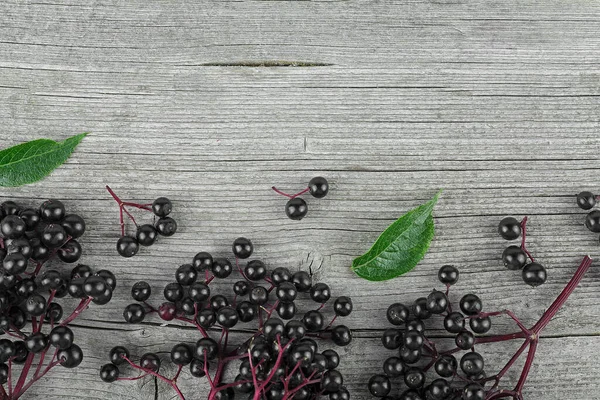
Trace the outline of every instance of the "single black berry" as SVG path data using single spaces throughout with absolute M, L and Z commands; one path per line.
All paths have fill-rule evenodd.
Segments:
M 533 287 L 539 286 L 546 282 L 547 276 L 546 268 L 537 262 L 533 262 L 528 264 L 523 268 L 522 273 L 523 281 L 527 284 Z
M 128 349 L 122 346 L 115 346 L 110 350 L 109 354 L 109 358 L 112 364 L 117 365 L 117 366 L 123 364 L 127 363 L 128 362 L 124 359 L 130 357 L 130 354 Z
M 527 261 L 527 256 L 521 247 L 513 245 L 506 248 L 502 255 L 502 259 L 504 264 L 507 269 L 512 270 L 518 270 L 522 268 Z
M 377 397 L 382 398 L 386 396 L 390 393 L 391 389 L 391 383 L 389 378 L 385 375 L 375 375 L 370 378 L 368 383 L 368 387 L 369 391 L 373 396 Z
M 308 185 L 310 193 L 313 197 L 318 198 L 324 198 L 327 194 L 329 189 L 328 182 L 325 178 L 321 177 L 315 177 L 310 180 Z
M 131 295 L 134 300 L 142 302 L 147 301 L 151 294 L 151 287 L 147 282 L 143 281 L 139 281 L 132 286 L 131 291 Z
M 145 224 L 138 227 L 136 234 L 136 239 L 139 244 L 143 246 L 148 246 L 152 245 L 156 241 L 158 234 L 157 230 L 153 225 L 149 224 Z
M 85 220 L 80 216 L 76 214 L 67 214 L 64 218 L 60 223 L 63 228 L 67 234 L 73 238 L 77 238 L 83 235 L 85 231 L 86 227 Z
M 512 217 L 504 217 L 500 222 L 498 226 L 498 231 L 500 235 L 506 240 L 513 240 L 518 238 L 521 234 L 521 224 L 516 218 Z
M 584 210 L 588 210 L 592 208 L 596 205 L 596 196 L 592 193 L 588 191 L 581 191 L 577 196 L 577 204 L 580 208 Z
M 451 265 L 444 265 L 439 269 L 438 274 L 438 278 L 440 282 L 446 285 L 454 285 L 458 281 L 459 277 L 459 272 L 457 268 Z
M 132 257 L 138 252 L 139 248 L 139 244 L 135 238 L 128 236 L 123 236 L 118 240 L 116 245 L 117 251 L 120 255 L 127 258 Z
M 174 235 L 177 230 L 177 223 L 173 218 L 169 217 L 165 217 L 158 220 L 155 225 L 157 231 L 160 235 L 168 237 Z
M 470 319 L 469 324 L 473 332 L 478 334 L 482 334 L 486 333 L 490 330 L 491 326 L 491 319 L 488 315 L 484 317 L 474 317 Z
M 172 210 L 172 203 L 168 198 L 164 197 L 156 198 L 152 204 L 152 210 L 155 215 L 162 218 L 170 214 Z
M 72 344 L 69 348 L 59 350 L 57 354 L 57 359 L 63 367 L 70 368 L 74 368 L 81 364 L 83 357 L 83 353 L 80 347 L 76 344 Z
M 461 358 L 460 365 L 461 369 L 466 375 L 470 376 L 474 376 L 479 374 L 483 371 L 484 367 L 484 362 L 483 358 L 479 353 L 475 352 L 468 352 Z
M 253 252 L 253 246 L 250 240 L 243 237 L 238 237 L 240 238 L 235 239 L 233 243 L 232 248 L 233 254 L 237 257 L 241 259 L 245 259 L 251 256 Z
M 464 314 L 469 315 L 474 315 L 479 313 L 482 309 L 482 303 L 478 296 L 471 294 L 467 294 L 462 297 L 459 303 L 461 309 Z
M 409 314 L 409 309 L 401 303 L 394 303 L 388 307 L 386 314 L 388 321 L 393 325 L 398 325 L 396 326 L 403 325 L 408 320 Z
M 119 370 L 117 366 L 111 363 L 110 363 L 103 365 L 100 370 L 100 376 L 102 381 L 109 383 L 113 382 L 117 380 L 119 376 Z
M 306 202 L 302 198 L 296 197 L 291 199 L 286 203 L 285 208 L 286 215 L 293 220 L 300 220 L 304 218 L 308 212 L 308 208 Z
M 39 213 L 42 219 L 47 222 L 56 222 L 60 221 L 64 218 L 65 214 L 65 207 L 63 203 L 58 200 L 51 199 L 46 201 L 40 206 Z

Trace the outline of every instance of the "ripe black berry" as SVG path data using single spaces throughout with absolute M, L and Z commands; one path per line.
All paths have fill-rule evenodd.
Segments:
M 261 286 L 256 286 L 250 291 L 249 298 L 250 302 L 257 305 L 263 305 L 268 301 L 268 297 L 269 295 L 267 289 Z
M 183 288 L 178 282 L 173 282 L 166 285 L 163 292 L 164 297 L 167 301 L 174 302 L 180 301 L 184 297 L 184 292 Z
M 35 317 L 40 316 L 44 314 L 46 310 L 46 299 L 41 295 L 37 293 L 33 293 L 27 298 L 25 302 L 25 309 L 27 313 L 31 316 Z
M 470 331 L 463 330 L 462 332 L 458 333 L 455 339 L 456 346 L 460 348 L 460 349 L 467 350 L 472 348 L 474 344 L 475 340 L 473 335 Z
M 25 209 L 19 212 L 18 214 L 25 223 L 26 227 L 26 231 L 30 232 L 34 230 L 38 224 L 40 222 L 41 218 L 37 210 L 29 208 L 30 209 Z M 65 216 L 65 220 L 67 220 L 69 216 Z M 74 236 L 69 234 L 69 236 L 76 237 Z
M 232 273 L 233 269 L 231 263 L 225 258 L 214 258 L 212 266 L 212 272 L 215 277 L 222 279 L 226 278 Z
M 451 355 L 441 355 L 435 363 L 434 368 L 437 374 L 442 377 L 447 378 L 453 376 L 458 366 L 458 363 L 455 357 Z
M 423 335 L 419 332 L 414 330 L 412 331 L 405 332 L 403 340 L 403 344 L 407 349 L 412 350 L 419 350 L 423 347 L 424 339 Z
M 42 219 L 47 222 L 57 222 L 63 219 L 65 215 L 65 209 L 64 205 L 61 201 L 52 199 L 46 201 L 40 206 L 39 213 Z
M 119 370 L 117 366 L 111 363 L 109 363 L 102 366 L 100 372 L 100 376 L 102 381 L 109 383 L 113 382 L 117 380 L 119 376 Z
M 201 360 L 211 360 L 215 358 L 218 354 L 218 345 L 216 341 L 210 338 L 201 338 L 196 342 L 195 357 Z
M 290 271 L 286 268 L 282 267 L 277 267 L 272 271 L 271 276 L 272 283 L 276 286 L 277 286 L 283 282 L 290 281 L 291 281 L 292 277 L 292 275 Z
M 350 344 L 352 340 L 352 334 L 350 330 L 347 326 L 343 325 L 338 325 L 331 329 L 331 339 L 336 345 L 341 346 L 346 346 Z
M 343 377 L 338 371 L 334 370 L 329 370 L 324 373 L 321 379 L 321 389 L 327 392 L 335 392 L 339 391 L 343 384 Z
M 547 273 L 545 267 L 538 263 L 534 262 L 528 264 L 523 268 L 522 273 L 523 281 L 527 284 L 533 287 L 539 286 L 546 282 L 547 277 Z
M 118 253 L 123 257 L 127 258 L 132 257 L 137 253 L 139 249 L 139 245 L 136 239 L 132 237 L 128 236 L 122 236 L 117 242 L 116 248 Z
M 175 274 L 176 279 L 179 284 L 183 286 L 188 286 L 195 282 L 197 278 L 197 272 L 195 268 L 190 264 L 182 264 L 177 270 Z
M 80 216 L 76 214 L 68 214 L 60 223 L 63 228 L 68 235 L 73 238 L 77 238 L 83 235 L 85 231 L 86 225 L 84 219 Z M 28 226 L 29 228 L 29 221 Z
M 312 278 L 307 272 L 303 271 L 296 271 L 292 277 L 292 281 L 296 287 L 298 291 L 302 293 L 309 292 L 312 286 Z
M 469 322 L 471 329 L 474 333 L 481 334 L 487 333 L 490 330 L 491 326 L 491 321 L 490 317 L 485 316 L 487 317 L 477 317 L 471 318 Z
M 32 334 L 25 339 L 25 345 L 28 351 L 34 354 L 40 353 L 42 351 L 47 348 L 48 344 L 48 336 L 40 332 Z
M 486 396 L 484 389 L 482 386 L 476 383 L 470 383 L 463 389 L 462 398 L 464 400 L 485 400 Z
M 351 300 L 349 297 L 345 296 L 341 296 L 336 299 L 334 303 L 334 311 L 337 316 L 341 316 L 344 317 L 350 315 L 353 309 L 353 305 Z
M 521 225 L 519 221 L 513 217 L 504 217 L 500 222 L 498 227 L 498 231 L 500 235 L 506 240 L 513 240 L 518 238 L 521 234 Z
M 156 240 L 158 233 L 154 226 L 150 224 L 145 224 L 138 227 L 136 234 L 136 239 L 139 244 L 143 246 L 151 246 Z
M 304 218 L 308 212 L 308 208 L 306 202 L 301 198 L 297 197 L 291 199 L 286 203 L 285 208 L 286 215 L 293 220 L 300 220 Z
M 206 329 L 212 326 L 216 323 L 216 313 L 211 309 L 204 309 L 200 311 L 199 310 L 198 316 L 197 314 L 196 320 L 200 326 Z
M 106 290 L 108 286 L 106 282 L 102 277 L 93 275 L 85 279 L 83 287 L 83 292 L 88 296 L 94 298 L 103 295 Z
M 403 375 L 407 369 L 406 365 L 402 361 L 399 357 L 389 357 L 384 361 L 383 368 L 384 373 L 389 377 L 397 377 Z
M 479 374 L 483 371 L 484 367 L 484 362 L 483 358 L 479 353 L 475 352 L 468 352 L 461 358 L 460 365 L 461 369 L 466 375 L 470 376 L 474 376 Z
M 45 227 L 41 236 L 41 240 L 43 245 L 51 249 L 60 247 L 64 244 L 67 239 L 67 235 L 64 229 L 61 225 L 57 224 L 50 224 Z
M 210 300 L 210 305 L 213 310 L 217 311 L 222 308 L 226 306 L 229 306 L 229 302 L 225 296 L 221 295 L 214 295 Z
M 236 238 L 232 246 L 233 254 L 237 257 L 241 259 L 245 259 L 251 256 L 253 252 L 253 246 L 250 240 L 243 237 Z
M 186 365 L 190 363 L 193 357 L 192 352 L 188 345 L 184 343 L 179 343 L 172 348 L 170 355 L 171 360 L 174 364 L 179 365 Z
M 140 359 L 140 366 L 146 369 L 148 369 L 155 372 L 158 372 L 160 368 L 161 364 L 160 359 L 156 354 L 152 353 L 145 353 Z
M 375 375 L 370 378 L 368 383 L 368 387 L 369 391 L 373 396 L 382 398 L 386 396 L 390 393 L 391 389 L 391 383 L 388 377 L 384 375 Z
M 306 327 L 309 332 L 314 332 L 318 331 L 322 329 L 324 325 L 324 321 L 323 316 L 318 310 L 312 310 L 305 313 L 302 321 Z
M 397 329 L 393 328 L 387 328 L 382 335 L 382 343 L 385 348 L 392 350 L 400 348 L 403 342 L 403 336 L 401 331 Z
M 296 307 L 294 302 L 290 302 L 280 301 L 276 308 L 276 310 L 279 316 L 283 319 L 288 320 L 294 317 L 296 313 Z
M 174 235 L 177 230 L 177 223 L 173 218 L 169 217 L 164 217 L 166 218 L 161 218 L 156 222 L 155 226 L 157 231 L 160 235 L 168 237 Z
M 230 306 L 225 306 L 217 311 L 217 322 L 224 328 L 228 329 L 234 327 L 237 323 L 239 318 L 236 309 Z
M 412 389 L 416 389 L 422 387 L 425 382 L 425 375 L 420 369 L 412 367 L 407 370 L 404 376 L 404 381 L 407 386 Z
M 50 331 L 49 340 L 50 344 L 55 347 L 59 349 L 65 349 L 69 347 L 73 344 L 74 335 L 72 330 L 65 326 L 58 326 Z
M 239 296 L 244 296 L 248 295 L 249 291 L 250 291 L 252 286 L 249 282 L 244 280 L 241 280 L 234 283 L 233 288 L 234 293 Z
M 413 305 L 412 306 L 413 313 L 417 319 L 423 320 L 427 319 L 431 317 L 431 313 L 427 308 L 427 298 L 423 297 L 416 299 Z M 389 321 L 389 316 L 388 319 Z
M 131 291 L 131 295 L 134 300 L 142 302 L 147 301 L 151 294 L 151 287 L 147 282 L 143 281 L 139 281 L 132 286 Z
M 433 314 L 440 314 L 447 310 L 446 309 L 448 305 L 448 299 L 444 292 L 439 291 L 435 290 L 427 296 L 427 309 Z
M 0 230 L 5 237 L 11 239 L 21 237 L 25 233 L 26 229 L 26 225 L 22 218 L 16 215 L 8 215 L 2 219 L 2 221 L 0 224 Z
M 394 303 L 388 307 L 386 314 L 388 321 L 393 325 L 397 325 L 397 326 L 405 324 L 408 319 L 409 313 L 409 309 L 401 303 Z
M 69 348 L 59 350 L 57 354 L 57 358 L 62 366 L 68 368 L 74 368 L 80 365 L 82 361 L 83 357 L 83 353 L 80 347 L 76 344 L 72 344 Z
M 126 322 L 131 323 L 138 323 L 142 322 L 146 314 L 144 308 L 140 304 L 134 303 L 127 306 L 123 312 L 123 316 Z
M 304 337 L 306 333 L 306 328 L 302 322 L 295 320 L 291 320 L 285 325 L 284 334 L 287 338 L 296 340 L 300 339 Z
M 275 290 L 276 295 L 279 300 L 286 302 L 290 302 L 295 300 L 297 295 L 297 291 L 295 285 L 290 282 L 283 282 L 277 286 Z
M 518 246 L 513 245 L 506 248 L 502 255 L 502 259 L 505 266 L 507 268 L 510 270 L 517 270 L 523 268 L 523 267 L 527 261 L 527 256 L 525 252 Z
M 66 263 L 73 263 L 79 260 L 82 254 L 82 250 L 81 246 L 78 241 L 74 239 L 71 239 L 63 245 L 59 250 L 58 248 L 57 254 L 60 259 Z
M 407 364 L 413 364 L 418 362 L 421 358 L 421 350 L 419 349 L 415 350 L 411 350 L 407 348 L 404 346 L 402 346 L 399 351 L 399 355 L 403 362 Z
M 152 210 L 155 215 L 159 217 L 165 217 L 171 213 L 172 209 L 172 204 L 170 200 L 168 198 L 164 197 L 160 197 L 156 199 L 155 199 L 153 203 L 152 204 Z
M 199 303 L 207 300 L 210 296 L 210 288 L 206 284 L 198 282 L 194 282 L 189 288 L 188 293 L 190 298 L 194 301 Z
M 110 350 L 109 354 L 109 358 L 112 364 L 117 365 L 125 364 L 127 361 L 124 359 L 130 357 L 130 354 L 128 349 L 122 346 L 115 346 Z
M 596 196 L 592 193 L 588 191 L 581 191 L 577 196 L 577 204 L 580 208 L 584 210 L 588 210 L 592 208 L 596 205 Z
M 325 178 L 321 177 L 313 177 L 309 182 L 309 190 L 312 196 L 316 198 L 324 198 L 327 194 L 329 189 L 328 182 Z
M 448 332 L 453 333 L 457 333 L 461 332 L 464 328 L 465 322 L 464 317 L 461 313 L 457 312 L 452 312 L 447 315 L 444 320 L 444 327 Z
M 587 214 L 585 221 L 585 224 L 586 228 L 593 232 L 597 233 L 600 232 L 600 211 L 598 210 L 594 210 Z
M 193 265 L 195 269 L 199 272 L 203 272 L 207 270 L 211 270 L 213 261 L 212 255 L 206 252 L 199 252 L 194 256 L 192 265 Z
M 474 315 L 479 313 L 482 309 L 482 303 L 478 296 L 471 294 L 467 294 L 461 298 L 460 303 L 460 307 L 462 311 L 465 315 Z
M 27 266 L 27 260 L 22 253 L 14 253 L 6 255 L 3 261 L 3 267 L 6 272 L 11 275 L 18 275 L 22 273 L 26 270 Z
M 266 268 L 263 262 L 259 260 L 251 260 L 246 266 L 244 270 L 245 275 L 249 280 L 254 281 L 262 280 L 266 276 L 267 272 Z
M 440 282 L 446 285 L 454 285 L 458 281 L 459 277 L 459 272 L 457 268 L 451 265 L 443 265 L 438 272 L 438 278 Z

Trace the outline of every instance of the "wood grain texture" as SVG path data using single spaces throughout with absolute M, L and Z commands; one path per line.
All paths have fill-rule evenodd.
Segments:
M 317 270 L 317 278 L 330 283 L 335 294 L 352 294 L 356 311 L 345 322 L 356 329 L 356 342 L 345 351 L 347 381 L 355 399 L 366 399 L 365 383 L 385 357 L 377 342 L 384 323 L 384 309 L 393 301 L 410 301 L 438 286 L 435 274 L 442 263 L 459 265 L 463 277 L 451 295 L 454 300 L 467 291 L 477 291 L 488 310 L 510 308 L 532 324 L 560 291 L 585 253 L 598 257 L 598 237 L 582 227 L 585 214 L 574 205 L 574 194 L 583 189 L 598 190 L 600 90 L 600 6 L 593 1 L 498 2 L 449 0 L 399 1 L 132 1 L 8 0 L 0 3 L 0 137 L 3 147 L 43 136 L 58 140 L 85 131 L 91 131 L 70 161 L 41 183 L 2 191 L 1 197 L 32 205 L 47 197 L 64 199 L 68 207 L 86 217 L 89 228 L 82 240 L 87 264 L 115 271 L 120 281 L 111 304 L 92 308 L 77 320 L 76 336 L 87 356 L 82 366 L 73 371 L 55 370 L 44 385 L 34 386 L 25 399 L 153 399 L 156 390 L 152 381 L 107 386 L 98 380 L 98 369 L 115 343 L 125 343 L 140 354 L 150 349 L 166 352 L 183 334 L 193 340 L 193 332 L 173 325 L 158 328 L 156 319 L 135 327 L 120 321 L 132 282 L 145 278 L 158 290 L 173 278 L 173 270 L 201 249 L 228 256 L 233 238 L 243 235 L 253 239 L 257 257 L 274 266 Z M 600 273 L 593 267 L 566 307 L 547 328 L 526 392 L 526 399 L 599 399 L 598 362 L 593 356 L 598 350 Z M 367 250 L 383 229 L 403 212 L 430 198 L 440 187 L 445 189 L 436 210 L 437 235 L 427 256 L 415 270 L 400 279 L 378 284 L 360 281 L 348 270 L 352 259 Z M 113 248 L 118 236 L 117 207 L 103 188 L 108 183 L 125 199 L 149 200 L 163 194 L 173 199 L 180 232 L 128 260 L 118 257 Z M 535 290 L 525 286 L 518 275 L 502 268 L 500 256 L 506 244 L 494 233 L 500 217 L 530 215 L 530 248 L 549 269 L 549 283 Z M 270 192 L 271 184 L 293 192 L 319 173 L 331 181 L 332 192 L 323 200 L 309 199 L 309 216 L 299 223 L 284 218 L 284 199 Z M 201 399 L 207 389 L 186 377 L 182 386 L 191 399 Z M 505 349 L 495 348 L 489 358 L 506 359 Z M 172 398 L 173 393 L 160 385 L 158 399 Z M 495 330 L 510 330 L 508 321 L 498 320 Z

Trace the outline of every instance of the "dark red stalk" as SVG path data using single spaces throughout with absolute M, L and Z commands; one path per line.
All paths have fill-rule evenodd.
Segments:
M 532 262 L 536 262 L 532 256 L 526 247 L 526 224 L 528 219 L 527 215 L 526 217 L 524 217 L 520 224 L 521 225 L 522 233 L 521 248 L 530 259 Z
M 307 188 L 295 194 L 291 195 L 284 192 L 278 189 L 274 186 L 272 186 L 272 190 L 281 195 L 289 198 L 292 199 L 306 193 L 311 189 L 307 187 Z

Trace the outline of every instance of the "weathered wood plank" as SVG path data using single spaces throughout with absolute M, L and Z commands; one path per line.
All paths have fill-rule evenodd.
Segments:
M 378 369 L 383 356 L 375 338 L 384 325 L 383 312 L 390 301 L 410 301 L 437 286 L 435 274 L 441 264 L 455 263 L 463 275 L 452 296 L 475 289 L 490 310 L 509 307 L 532 324 L 560 291 L 585 253 L 597 256 L 598 238 L 581 226 L 585 214 L 575 207 L 573 195 L 582 188 L 596 190 L 598 167 L 600 7 L 592 2 L 512 2 L 504 3 L 445 1 L 282 1 L 141 2 L 11 1 L 0 3 L 0 138 L 5 146 L 44 135 L 58 139 L 83 131 L 92 131 L 69 162 L 42 183 L 3 191 L 1 199 L 18 199 L 30 205 L 46 197 L 64 198 L 69 207 L 85 216 L 90 228 L 82 240 L 87 264 L 113 270 L 120 279 L 113 303 L 87 311 L 79 322 L 86 359 L 80 369 L 53 373 L 52 384 L 35 387 L 27 398 L 154 398 L 153 382 L 136 394 L 134 383 L 106 387 L 97 378 L 97 371 L 113 341 L 165 351 L 181 334 L 177 327 L 128 326 L 121 322 L 121 311 L 128 302 L 128 286 L 145 278 L 159 291 L 179 264 L 186 262 L 200 249 L 227 256 L 231 241 L 240 234 L 254 239 L 257 256 L 270 265 L 304 269 L 321 265 L 316 277 L 332 284 L 334 293 L 352 293 L 357 311 L 346 321 L 357 329 L 358 339 L 346 355 L 361 364 L 348 364 L 347 377 L 355 398 L 366 398 L 364 365 Z M 599 273 L 593 268 L 567 305 L 548 327 L 527 392 L 529 399 L 599 398 L 593 377 L 598 365 L 591 357 L 597 350 Z M 379 285 L 357 281 L 347 267 L 396 216 L 431 197 L 438 188 L 446 188 L 436 211 L 437 237 L 423 263 L 406 277 Z M 108 183 L 125 198 L 148 200 L 166 194 L 174 201 L 180 232 L 127 261 L 113 252 L 118 233 L 116 206 L 102 187 Z M 549 267 L 549 283 L 535 290 L 524 286 L 517 274 L 503 270 L 499 258 L 505 244 L 494 232 L 498 220 L 505 215 L 531 215 L 530 245 L 535 255 Z M 300 188 L 317 173 L 332 180 L 332 194 L 321 200 L 309 199 L 310 215 L 298 224 L 283 216 L 284 201 L 268 189 L 274 184 L 290 190 Z M 267 67 L 302 62 L 323 66 Z M 559 371 L 572 385 L 555 384 Z M 505 320 L 498 321 L 497 330 L 511 329 Z M 190 398 L 202 398 L 202 387 Z M 172 393 L 161 391 L 160 398 L 170 398 Z

